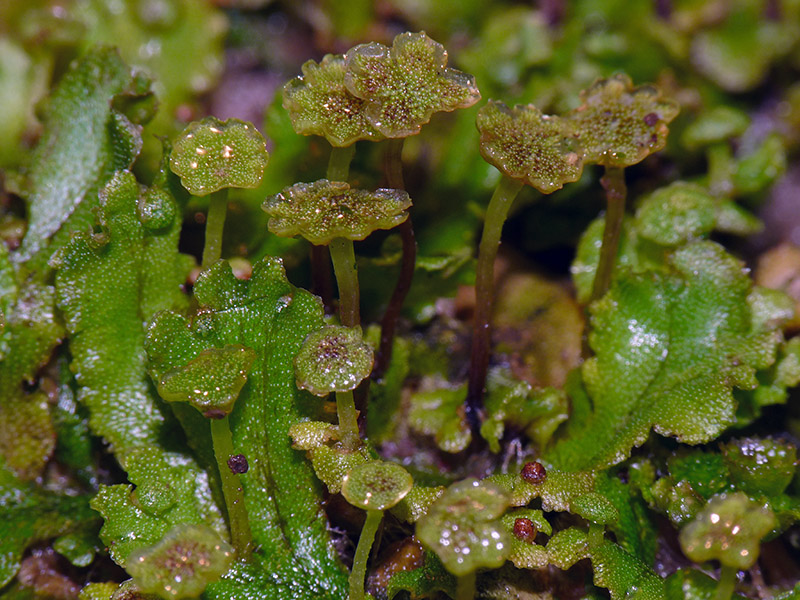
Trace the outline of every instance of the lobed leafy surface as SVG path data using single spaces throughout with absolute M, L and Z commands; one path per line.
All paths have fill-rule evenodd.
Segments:
M 621 167 L 633 165 L 665 146 L 668 132 L 667 124 L 678 115 L 678 105 L 672 101 L 662 100 L 660 90 L 651 86 L 642 86 L 635 88 L 627 75 L 619 74 L 610 78 L 599 80 L 581 94 L 582 104 L 567 115 L 569 121 L 581 146 L 586 161 L 610 167 Z
M 76 61 L 44 106 L 42 118 L 46 132 L 37 146 L 25 184 L 29 214 L 28 227 L 21 247 L 14 257 L 18 263 L 23 263 L 26 271 L 41 277 L 47 275 L 46 264 L 53 251 L 65 243 L 73 232 L 89 229 L 94 223 L 93 209 L 97 206 L 97 193 L 117 170 L 129 168 L 141 149 L 140 129 L 123 114 L 113 109 L 112 101 L 135 84 L 131 70 L 113 49 L 101 47 L 89 51 L 80 61 Z
M 267 199 L 262 208 L 270 215 L 269 230 L 274 234 L 287 237 L 300 235 L 313 244 L 324 245 L 339 237 L 355 240 L 362 240 L 376 230 L 394 228 L 408 218 L 407 210 L 412 204 L 407 192 L 401 190 L 379 189 L 374 192 L 352 188 L 346 183 L 323 179 L 309 184 L 299 183 L 285 189 L 280 193 Z
M 310 60 L 302 65 L 302 75 L 291 80 L 283 87 L 283 107 L 288 111 L 294 130 L 300 135 L 317 135 L 325 137 L 331 145 L 338 147 L 346 147 L 362 139 L 374 141 L 382 140 L 384 136 L 375 129 L 366 115 L 366 101 L 362 98 L 354 95 L 345 87 L 345 59 L 343 55 L 333 55 L 329 54 L 324 56 L 320 63 Z
M 485 160 L 510 177 L 533 187 L 544 193 L 549 193 L 562 188 L 565 183 L 577 181 L 581 176 L 583 168 L 583 155 L 569 122 L 557 116 L 544 115 L 533 105 L 519 105 L 509 108 L 501 102 L 491 101 L 478 112 L 477 125 L 480 135 L 480 151 Z
M 289 284 L 280 261 L 268 258 L 254 265 L 250 281 L 237 280 L 227 262 L 220 261 L 199 276 L 194 291 L 201 310 L 191 322 L 177 313 L 162 312 L 154 320 L 148 331 L 146 344 L 150 367 L 156 379 L 171 370 L 188 364 L 204 351 L 238 343 L 255 351 L 255 358 L 231 416 L 234 447 L 248 458 L 249 470 L 241 476 L 254 540 L 259 550 L 251 565 L 238 564 L 219 582 L 210 586 L 206 592 L 209 597 L 242 597 L 257 590 L 271 598 L 278 598 L 290 588 L 295 597 L 313 597 L 319 594 L 340 595 L 346 587 L 346 575 L 332 548 L 321 504 L 321 490 L 310 465 L 291 447 L 290 428 L 301 420 L 306 393 L 295 388 L 294 359 L 307 335 L 323 325 L 321 305 L 314 296 Z M 208 431 L 188 423 L 188 435 L 208 435 Z
M 24 550 L 30 546 L 70 532 L 91 531 L 99 525 L 97 514 L 89 508 L 88 496 L 71 496 L 50 493 L 21 481 L 0 465 L 0 504 L 3 508 L 4 517 L 0 523 L 0 588 L 5 587 L 12 579 L 20 567 Z
M 133 555 L 157 544 L 175 527 L 182 525 L 201 525 L 211 527 L 221 533 L 224 526 L 221 515 L 210 494 L 208 476 L 189 460 L 175 456 L 168 456 L 156 445 L 142 445 L 128 453 L 126 464 L 129 481 L 137 487 L 121 484 L 102 487 L 91 503 L 92 508 L 102 515 L 105 520 L 100 535 L 114 561 L 125 567 Z
M 760 317 L 756 308 L 759 295 L 739 263 L 712 242 L 693 242 L 670 255 L 668 273 L 649 272 L 619 280 L 606 296 L 591 306 L 592 332 L 588 340 L 596 355 L 584 363 L 581 374 L 594 408 L 579 424 L 573 420 L 567 439 L 558 444 L 549 455 L 551 461 L 573 470 L 609 466 L 625 459 L 632 448 L 643 443 L 652 427 L 662 435 L 673 435 L 681 441 L 694 444 L 709 441 L 734 421 L 735 402 L 732 389 L 756 387 L 755 372 L 772 364 L 780 335 L 775 323 Z M 625 379 L 622 373 L 634 368 L 639 375 L 635 380 Z M 770 309 L 782 313 L 776 305 Z
M 55 447 L 56 433 L 45 394 L 25 394 L 23 382 L 33 380 L 37 371 L 46 361 L 64 331 L 55 314 L 53 287 L 30 282 L 17 283 L 17 273 L 6 249 L 3 245 L 0 249 L 0 350 L 0 456 L 7 467 L 24 480 L 32 480 L 39 476 Z
M 364 112 L 367 119 L 382 135 L 393 139 L 417 134 L 435 112 L 448 111 L 471 106 L 481 98 L 473 76 L 447 66 L 447 53 L 443 46 L 430 38 L 424 32 L 406 33 L 396 36 L 391 47 L 376 43 L 362 44 L 351 49 L 345 55 L 345 85 L 352 94 L 365 100 Z
M 176 252 L 180 225 L 176 217 L 169 227 L 154 231 L 146 229 L 139 217 L 140 185 L 129 171 L 119 171 L 102 191 L 98 233 L 79 232 L 50 262 L 56 270 L 57 301 L 71 336 L 72 369 L 80 386 L 78 400 L 90 410 L 90 425 L 94 433 L 105 438 L 112 445 L 124 466 L 126 452 L 140 444 L 159 444 L 166 434 L 167 414 L 154 391 L 147 373 L 144 346 L 145 324 L 155 311 L 186 306 L 179 285 L 185 281 L 192 260 Z

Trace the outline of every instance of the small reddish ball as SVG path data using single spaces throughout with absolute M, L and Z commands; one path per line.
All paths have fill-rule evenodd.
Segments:
M 249 466 L 248 462 L 246 458 L 243 454 L 237 454 L 229 457 L 227 461 L 228 466 L 232 473 L 237 474 L 241 474 L 245 473 L 249 470 Z
M 531 519 L 525 518 L 517 518 L 514 522 L 513 531 L 514 535 L 519 539 L 528 543 L 534 543 L 537 532 L 537 528 Z
M 545 468 L 540 462 L 530 462 L 525 464 L 521 471 L 522 478 L 526 481 L 533 484 L 541 484 L 546 478 L 547 473 Z

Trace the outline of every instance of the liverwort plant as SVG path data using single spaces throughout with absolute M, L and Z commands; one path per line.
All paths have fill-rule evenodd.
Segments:
M 231 466 L 231 458 L 238 456 L 234 449 L 229 420 L 234 404 L 247 380 L 247 373 L 252 365 L 256 355 L 252 349 L 239 345 L 232 345 L 222 348 L 212 348 L 201 351 L 198 356 L 185 365 L 169 371 L 162 375 L 158 382 L 158 392 L 166 402 L 187 402 L 209 419 L 213 445 L 230 524 L 232 540 L 239 558 L 246 558 L 252 550 L 250 526 L 244 500 L 242 485 L 237 472 Z
M 353 395 L 353 391 L 371 372 L 374 360 L 373 351 L 362 339 L 360 327 L 327 326 L 310 333 L 307 337 L 295 359 L 295 371 L 298 388 L 305 389 L 315 395 L 326 398 L 331 392 L 336 392 L 336 400 L 340 439 L 347 450 L 356 450 L 360 444 L 360 438 Z
M 379 141 L 385 137 L 375 129 L 367 118 L 364 109 L 365 101 L 349 92 L 345 85 L 345 60 L 343 55 L 329 55 L 324 56 L 320 63 L 310 60 L 302 65 L 302 75 L 291 80 L 283 87 L 283 106 L 289 114 L 294 130 L 300 135 L 315 135 L 325 137 L 332 147 L 326 178 L 333 181 L 347 181 L 350 162 L 355 148 L 354 143 L 359 140 Z
M 283 88 L 283 107 L 288 113 L 294 129 L 298 134 L 323 136 L 330 143 L 331 149 L 326 175 L 327 180 L 344 182 L 348 180 L 350 164 L 354 154 L 356 141 L 361 140 L 379 141 L 385 138 L 368 121 L 364 112 L 364 100 L 350 93 L 344 85 L 345 64 L 344 56 L 327 54 L 319 64 L 312 59 L 302 65 L 302 75 L 290 80 Z M 311 268 L 315 287 L 324 289 L 323 281 L 327 281 L 329 273 L 328 259 L 325 246 L 311 243 Z
M 550 193 L 563 187 L 565 183 L 577 181 L 581 175 L 583 167 L 583 156 L 579 144 L 575 142 L 573 132 L 568 122 L 557 116 L 544 115 L 533 105 L 509 107 L 500 102 L 491 101 L 478 112 L 477 125 L 480 135 L 480 151 L 484 159 L 502 172 L 502 177 L 489 203 L 480 244 L 476 274 L 476 308 L 473 329 L 469 382 L 466 406 L 468 420 L 473 431 L 478 432 L 479 414 L 489 361 L 491 338 L 490 322 L 493 298 L 494 266 L 503 226 L 513 202 L 523 185 L 529 185 L 544 193 Z
M 417 522 L 416 533 L 421 542 L 436 553 L 448 571 L 458 578 L 456 600 L 471 600 L 475 594 L 476 571 L 480 568 L 497 568 L 505 562 L 511 549 L 511 537 L 499 519 L 510 505 L 510 498 L 503 490 L 491 483 L 468 479 L 450 486 Z
M 222 122 L 212 116 L 192 123 L 184 129 L 176 140 L 170 158 L 170 169 L 181 178 L 182 185 L 194 196 L 210 196 L 202 263 L 202 268 L 207 269 L 221 257 L 222 238 L 227 209 L 228 188 L 256 188 L 260 183 L 269 158 L 263 137 L 252 124 L 233 119 Z
M 365 598 L 364 585 L 367 563 L 372 545 L 384 511 L 398 504 L 409 492 L 413 486 L 413 478 L 402 466 L 392 463 L 380 461 L 373 461 L 354 468 L 345 477 L 342 483 L 341 493 L 349 503 L 366 511 L 366 518 L 356 550 L 350 577 L 350 589 L 349 600 L 361 600 Z
M 386 173 L 389 186 L 396 189 L 405 189 L 402 171 L 402 151 L 404 139 L 421 131 L 422 125 L 428 123 L 434 113 L 470 107 L 481 98 L 473 76 L 447 66 L 448 58 L 445 48 L 422 32 L 415 33 L 405 32 L 395 37 L 391 47 L 374 42 L 354 47 L 346 53 L 344 82 L 351 94 L 363 100 L 364 116 L 374 128 L 389 140 L 386 156 Z M 381 323 L 381 335 L 376 370 L 381 375 L 390 361 L 396 323 L 412 281 L 415 266 L 417 246 L 412 223 L 410 218 L 398 227 L 402 240 L 402 254 L 400 274 Z
M 127 567 L 139 591 L 148 594 L 155 594 L 166 600 L 178 600 L 186 598 L 195 598 L 201 594 L 209 583 L 217 581 L 230 567 L 234 559 L 234 549 L 212 529 L 203 525 L 182 524 L 173 528 L 155 545 L 132 553 L 128 560 Z
M 714 559 L 721 563 L 720 577 L 714 600 L 730 600 L 736 584 L 736 574 L 738 570 L 751 568 L 758 559 L 761 539 L 778 525 L 774 514 L 769 508 L 752 500 L 742 491 L 731 494 L 721 494 L 713 497 L 695 519 L 681 530 L 679 539 L 684 554 L 696 563 Z
M 386 172 L 389 188 L 405 189 L 402 171 L 402 148 L 405 137 L 418 134 L 434 113 L 472 106 L 481 98 L 472 76 L 449 67 L 446 49 L 423 32 L 415 33 L 406 32 L 395 37 L 391 48 L 376 42 L 356 46 L 343 55 L 326 55 L 318 65 L 313 59 L 302 66 L 303 75 L 288 82 L 283 88 L 283 106 L 288 111 L 294 129 L 298 134 L 324 136 L 332 146 L 326 179 L 346 182 L 356 140 L 378 141 L 389 138 L 386 156 Z M 383 318 L 376 371 L 382 373 L 390 358 L 396 322 L 413 278 L 417 246 L 412 224 L 409 217 L 398 226 L 402 241 L 401 272 Z
M 650 85 L 634 87 L 629 77 L 623 73 L 610 78 L 599 80 L 581 93 L 582 104 L 565 116 L 582 148 L 585 161 L 603 166 L 605 170 L 601 183 L 606 192 L 607 208 L 601 253 L 592 291 L 592 301 L 606 294 L 610 286 L 618 250 L 627 193 L 623 168 L 639 163 L 651 154 L 664 148 L 669 130 L 667 126 L 678 114 L 680 108 L 674 101 L 662 99 L 660 90 Z
M 342 324 L 348 327 L 360 326 L 360 297 L 353 241 L 364 239 L 376 230 L 393 228 L 408 218 L 407 209 L 412 205 L 408 194 L 400 190 L 379 189 L 374 192 L 350 188 L 347 183 L 323 179 L 310 184 L 299 183 L 286 188 L 280 193 L 267 199 L 261 207 L 271 216 L 268 224 L 269 230 L 276 235 L 291 237 L 299 234 L 314 245 L 329 245 L 340 296 L 340 319 Z

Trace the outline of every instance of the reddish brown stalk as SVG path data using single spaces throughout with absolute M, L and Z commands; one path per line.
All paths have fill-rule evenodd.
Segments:
M 606 167 L 604 175 L 601 179 L 601 184 L 606 192 L 607 206 L 601 252 L 593 285 L 591 300 L 596 300 L 603 296 L 610 287 L 618 252 L 621 232 L 623 224 L 627 191 L 622 167 Z
M 409 218 L 398 227 L 402 242 L 402 257 L 400 273 L 394 289 L 381 322 L 381 337 L 376 360 L 376 365 L 373 373 L 376 378 L 381 378 L 388 366 L 392 355 L 393 343 L 396 327 L 404 301 L 411 287 L 416 262 L 417 246 L 413 225 L 409 214 Z
M 476 268 L 476 305 L 473 329 L 468 389 L 465 405 L 466 418 L 472 431 L 474 440 L 478 440 L 480 425 L 480 414 L 491 349 L 491 316 L 494 293 L 494 263 L 498 252 L 503 225 L 512 204 L 523 184 L 516 180 L 503 176 L 494 193 L 487 209 Z
M 374 371 L 374 376 L 378 378 L 382 376 L 391 361 L 393 342 L 397 324 L 403 305 L 411 286 L 416 262 L 417 244 L 410 215 L 407 220 L 398 227 L 402 240 L 402 253 L 400 274 L 381 322 L 381 338 Z M 395 189 L 405 189 L 402 170 L 402 151 L 404 139 L 389 140 L 384 163 L 388 186 Z
M 331 275 L 330 265 L 331 263 L 328 248 L 323 245 L 312 245 L 310 251 L 310 257 L 312 288 L 312 292 L 321 298 L 326 314 L 333 314 L 335 311 L 333 304 L 333 281 Z

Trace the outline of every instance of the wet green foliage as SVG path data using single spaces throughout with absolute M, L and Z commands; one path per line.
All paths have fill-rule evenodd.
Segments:
M 343 585 L 344 572 L 334 555 L 321 511 L 321 492 L 311 467 L 300 454 L 292 450 L 289 430 L 301 417 L 309 399 L 295 385 L 294 359 L 308 334 L 322 326 L 322 307 L 313 295 L 289 285 L 280 260 L 268 259 L 254 265 L 250 281 L 237 280 L 227 262 L 221 261 L 202 274 L 195 285 L 194 294 L 203 311 L 190 322 L 178 313 L 160 312 L 148 331 L 147 350 L 154 373 L 162 373 L 186 364 L 208 349 L 240 344 L 255 351 L 255 358 L 231 416 L 234 447 L 247 458 L 251 468 L 241 476 L 254 540 L 260 549 L 252 564 L 211 588 L 222 597 L 265 587 L 273 594 L 279 593 L 281 581 L 299 586 L 298 593 L 310 593 L 320 585 L 333 586 Z M 182 423 L 195 444 L 208 446 L 208 426 L 185 418 Z M 267 564 L 278 574 L 273 584 L 253 577 L 251 570 Z M 271 470 L 270 464 L 281 464 L 281 469 Z M 257 490 L 273 490 L 266 495 Z
M 98 48 L 91 51 L 82 61 L 75 63 L 45 105 L 42 117 L 47 132 L 37 146 L 23 184 L 29 209 L 28 228 L 16 260 L 25 263 L 26 270 L 37 273 L 40 278 L 45 274 L 47 261 L 54 251 L 64 244 L 74 232 L 89 229 L 94 223 L 93 209 L 98 206 L 97 193 L 117 170 L 129 168 L 141 149 L 142 141 L 139 128 L 122 113 L 112 109 L 112 101 L 136 83 L 131 69 L 123 63 L 116 50 L 109 48 Z
M 181 178 L 182 185 L 193 195 L 204 196 L 228 187 L 249 188 L 258 187 L 269 158 L 263 137 L 252 125 L 235 119 L 222 122 L 211 116 L 198 122 L 194 122 L 181 132 L 173 147 L 170 157 L 170 169 Z
M 359 329 L 332 326 L 328 326 L 310 333 L 295 359 L 295 370 L 298 387 L 319 396 L 324 396 L 337 391 L 342 392 L 354 390 L 371 372 L 374 360 L 372 348 L 364 343 Z
M 345 85 L 352 94 L 365 100 L 364 109 L 367 121 L 385 137 L 405 137 L 419 133 L 421 126 L 427 123 L 435 112 L 448 111 L 471 106 L 480 99 L 480 94 L 472 76 L 447 66 L 448 59 L 446 49 L 421 31 L 420 33 L 403 33 L 395 37 L 391 47 L 376 43 L 365 44 L 354 47 L 345 54 Z
M 583 168 L 583 152 L 573 138 L 573 132 L 569 123 L 557 116 L 543 115 L 534 105 L 509 107 L 497 101 L 491 101 L 478 112 L 477 126 L 481 135 L 481 154 L 487 161 L 509 177 L 519 180 L 547 194 L 562 188 L 565 183 L 577 181 L 581 176 Z
M 800 9 L 796 1 L 495 3 L 422 0 L 342 7 L 325 0 L 289 10 L 289 2 L 182 0 L 0 1 L 0 349 L 0 598 L 259 600 L 368 597 L 376 598 L 665 598 L 795 597 L 800 570 L 793 552 L 799 515 L 796 390 L 800 377 L 796 273 L 784 275 L 781 291 L 762 287 L 761 248 L 794 227 L 793 216 L 769 212 L 795 194 L 800 115 L 797 85 Z M 483 220 L 503 244 L 494 276 L 490 367 L 474 424 L 466 410 L 470 326 L 478 306 L 471 296 L 477 240 Z M 591 297 L 606 223 L 598 217 L 599 167 L 626 178 L 629 197 L 608 292 Z M 407 220 L 412 198 L 419 255 L 388 365 L 379 373 L 380 321 L 400 265 L 402 237 L 392 230 Z M 327 250 L 285 238 L 298 236 L 316 245 L 345 244 L 360 272 L 360 296 L 326 289 Z M 207 235 L 223 258 L 196 267 L 205 196 L 229 188 L 213 198 L 228 214 L 228 227 Z M 406 138 L 401 159 L 407 192 L 385 186 L 387 138 Z M 300 136 L 324 136 L 340 161 L 354 151 L 347 182 L 322 179 L 330 147 Z M 507 225 L 487 219 L 487 200 L 498 182 L 506 186 Z M 277 87 L 261 128 L 250 100 Z M 363 328 L 340 326 L 344 297 Z M 225 27 L 230 27 L 224 83 L 218 90 Z M 254 121 L 218 120 L 209 111 Z
M 324 136 L 333 146 L 342 147 L 348 146 L 361 139 L 377 141 L 384 137 L 371 124 L 365 113 L 366 100 L 349 92 L 345 85 L 345 61 L 343 55 L 326 55 L 319 64 L 312 60 L 303 64 L 302 69 L 303 75 L 292 80 L 285 85 L 283 91 L 283 106 L 288 112 L 295 130 L 298 134 Z
M 272 233 L 286 237 L 300 235 L 314 244 L 327 244 L 337 237 L 361 241 L 377 229 L 391 229 L 403 222 L 408 216 L 407 210 L 412 204 L 407 193 L 401 190 L 380 189 L 373 192 L 367 190 L 353 189 L 347 183 L 330 181 L 323 179 L 310 184 L 298 183 L 267 199 L 262 207 L 270 215 L 269 228 Z
M 134 553 L 129 557 L 128 568 L 137 586 L 142 592 L 156 594 L 165 599 L 176 598 L 192 598 L 198 596 L 208 584 L 215 581 L 229 569 L 234 557 L 233 548 L 228 544 L 213 530 L 204 526 L 183 524 L 171 529 L 156 545 Z
M 99 522 L 97 514 L 90 509 L 87 496 L 69 496 L 45 491 L 21 481 L 4 469 L 0 473 L 0 504 L 2 505 L 4 518 L 0 527 L 0 586 L 6 586 L 18 571 L 24 551 L 31 545 L 73 532 L 88 532 L 95 533 Z
M 221 516 L 209 493 L 207 475 L 186 460 L 165 457 L 155 446 L 140 446 L 129 454 L 126 466 L 129 481 L 137 487 L 121 484 L 102 487 L 92 502 L 92 507 L 106 519 L 99 535 L 108 548 L 112 558 L 121 565 L 126 565 L 133 553 L 157 544 L 172 528 L 181 524 L 207 525 L 219 529 L 221 525 Z
M 186 278 L 191 261 L 177 252 L 179 223 L 154 231 L 146 229 L 139 218 L 140 186 L 131 172 L 119 171 L 101 192 L 97 233 L 79 232 L 50 260 L 56 271 L 55 280 L 58 306 L 64 316 L 67 331 L 73 336 L 70 346 L 73 370 L 79 387 L 78 399 L 90 411 L 90 425 L 94 433 L 106 438 L 123 461 L 127 451 L 141 444 L 156 444 L 164 433 L 167 416 L 147 375 L 144 347 L 145 325 L 156 311 L 185 306 L 186 300 L 181 296 L 179 286 Z M 106 360 L 97 361 L 97 352 L 106 353 Z
M 568 436 L 550 454 L 551 459 L 570 468 L 596 468 L 618 463 L 628 456 L 632 447 L 642 444 L 653 427 L 657 432 L 694 444 L 710 441 L 735 420 L 734 388 L 751 389 L 757 386 L 755 372 L 772 365 L 780 338 L 778 325 L 784 313 L 779 303 L 768 306 L 769 318 L 762 318 L 755 308 L 761 292 L 753 287 L 741 264 L 712 242 L 693 242 L 669 255 L 665 273 L 651 271 L 618 281 L 604 298 L 592 305 L 592 332 L 588 341 L 596 354 L 581 367 L 584 384 L 594 406 L 580 424 L 572 422 Z M 623 383 L 620 369 L 627 370 L 635 367 L 638 377 Z

